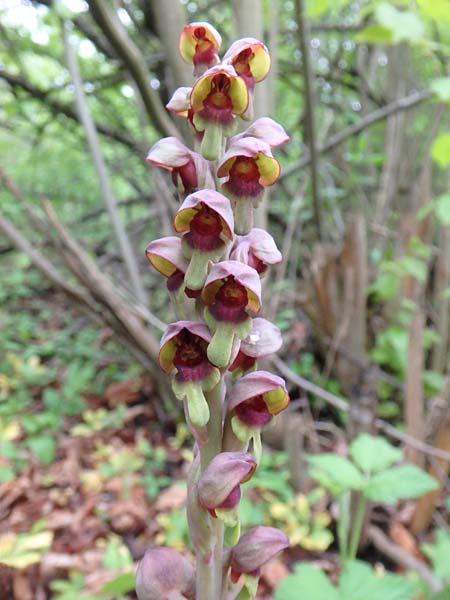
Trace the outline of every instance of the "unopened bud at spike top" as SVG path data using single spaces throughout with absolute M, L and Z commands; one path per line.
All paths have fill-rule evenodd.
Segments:
M 172 597 L 176 598 L 176 593 L 180 593 L 179 598 L 185 598 L 191 600 L 195 599 L 195 572 L 193 567 L 189 561 L 173 549 L 160 547 L 148 549 L 138 566 L 136 577 L 136 592 L 139 600 L 166 600 Z

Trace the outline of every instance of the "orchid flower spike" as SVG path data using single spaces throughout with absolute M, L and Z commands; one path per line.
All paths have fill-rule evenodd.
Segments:
M 199 503 L 215 518 L 223 518 L 228 524 L 235 525 L 237 518 L 236 511 L 241 495 L 240 485 L 249 480 L 255 471 L 257 464 L 254 458 L 250 453 L 238 452 L 222 452 L 212 459 L 198 480 L 197 486 Z
M 241 343 L 237 354 L 232 361 L 228 369 L 236 375 L 240 375 L 254 368 L 258 359 L 262 358 L 278 351 L 282 345 L 282 338 L 281 333 L 277 326 L 263 318 L 257 317 L 252 320 L 252 327 L 248 335 Z
M 231 65 L 217 65 L 208 70 L 194 85 L 192 89 L 190 100 L 194 126 L 199 131 L 204 131 L 201 149 L 202 155 L 209 160 L 218 160 L 222 148 L 222 140 L 224 135 L 229 136 L 234 130 L 236 116 L 242 115 L 247 107 L 249 98 L 246 83 L 238 75 Z
M 220 49 L 222 40 L 220 34 L 213 26 L 206 22 L 194 22 L 185 26 L 180 34 L 179 43 L 179 50 L 182 58 L 186 62 L 194 65 L 194 76 L 200 76 L 206 70 L 219 62 L 219 58 L 217 53 Z
M 168 326 L 160 342 L 159 362 L 162 369 L 167 373 L 177 372 L 172 382 L 172 387 L 175 395 L 178 399 L 186 402 L 187 415 L 194 427 L 203 427 L 208 423 L 210 415 L 209 407 L 205 397 L 204 393 L 212 390 L 220 380 L 220 372 L 209 360 L 207 356 L 207 348 L 212 336 L 204 323 L 192 321 L 178 321 Z
M 238 379 L 233 388 L 229 399 L 228 408 L 231 419 L 232 430 L 239 440 L 246 443 L 253 437 L 254 452 L 257 458 L 261 450 L 260 443 L 260 432 L 263 426 L 270 422 L 274 416 L 286 408 L 289 403 L 289 396 L 283 379 L 266 371 L 260 370 L 248 374 Z
M 188 196 L 181 205 L 174 218 L 174 228 L 179 233 L 183 233 L 182 243 L 183 253 L 190 262 L 186 272 L 185 281 L 187 287 L 193 290 L 200 290 L 203 286 L 206 277 L 209 260 L 218 261 L 224 254 L 233 237 L 234 219 L 229 200 L 221 194 L 211 189 L 204 189 Z
M 266 143 L 256 138 L 246 136 L 230 146 L 218 166 L 217 174 L 222 180 L 222 191 L 232 200 L 235 216 L 236 234 L 247 234 L 253 224 L 253 212 L 263 197 L 265 187 L 273 185 L 280 175 L 280 166 L 277 160 L 273 157 L 270 146 Z
M 237 260 L 254 268 L 261 276 L 266 273 L 269 266 L 281 262 L 282 256 L 276 245 L 272 236 L 264 230 L 259 228 L 252 228 L 249 233 L 244 236 L 237 238 L 236 243 L 230 255 L 230 259 Z
M 208 348 L 208 356 L 210 361 L 221 369 L 229 364 L 233 349 L 234 338 L 243 339 L 248 335 L 251 328 L 251 318 L 248 313 L 258 313 L 261 306 L 261 283 L 257 272 L 252 268 L 236 261 L 231 260 L 215 264 L 209 273 L 202 292 L 202 299 L 205 306 L 204 318 L 209 328 L 214 334 Z
M 181 141 L 174 137 L 168 137 L 160 140 L 151 148 L 146 158 L 146 162 L 164 169 L 171 172 L 173 182 L 178 191 L 183 197 L 199 188 L 210 187 L 214 187 L 215 183 L 209 167 L 209 163 L 200 155 L 192 151 L 184 145 Z
M 166 600 L 170 598 L 185 598 L 191 600 L 195 599 L 195 570 L 190 562 L 173 549 L 161 547 L 157 547 L 147 550 L 138 567 L 136 574 L 136 593 L 139 600 Z
M 231 580 L 236 583 L 242 574 L 250 575 L 254 577 L 258 577 L 260 572 L 260 568 L 280 552 L 289 546 L 289 539 L 283 532 L 276 528 L 263 526 L 256 526 L 241 536 L 238 542 L 231 551 Z

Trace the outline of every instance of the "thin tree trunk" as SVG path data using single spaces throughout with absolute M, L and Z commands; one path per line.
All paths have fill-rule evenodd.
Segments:
M 64 41 L 67 63 L 73 84 L 76 104 L 80 120 L 84 128 L 89 149 L 92 155 L 98 177 L 102 198 L 108 211 L 126 269 L 129 277 L 132 290 L 137 299 L 143 304 L 147 304 L 146 293 L 142 284 L 136 260 L 125 229 L 118 213 L 117 205 L 110 184 L 95 125 L 90 113 L 83 90 L 83 86 L 75 51 L 70 40 L 69 27 L 64 23 Z
M 422 379 L 424 366 L 424 352 L 423 343 L 424 317 L 420 306 L 418 306 L 411 320 L 409 331 L 408 359 L 408 364 L 406 376 L 406 382 L 404 415 L 406 427 L 408 434 L 423 442 L 424 436 L 424 400 Z M 423 454 L 418 450 L 408 447 L 406 450 L 406 459 L 422 467 L 425 460 Z

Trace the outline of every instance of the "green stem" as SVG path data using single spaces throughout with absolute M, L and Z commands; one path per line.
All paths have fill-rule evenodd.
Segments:
M 253 203 L 251 198 L 241 198 L 236 200 L 234 207 L 234 212 L 235 232 L 239 235 L 245 235 L 252 229 L 253 225 L 253 216 L 254 210 Z
M 358 549 L 362 531 L 367 504 L 367 500 L 361 492 L 358 497 L 354 521 L 353 528 L 351 532 L 347 556 L 347 560 L 354 560 L 356 557 Z
M 339 506 L 339 516 L 337 526 L 337 530 L 339 545 L 339 550 L 341 566 L 344 564 L 347 558 L 348 548 L 349 517 L 350 499 L 350 492 L 345 492 L 340 495 L 338 500 Z

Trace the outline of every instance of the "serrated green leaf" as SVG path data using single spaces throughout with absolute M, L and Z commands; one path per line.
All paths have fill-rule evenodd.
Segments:
M 431 155 L 434 161 L 442 168 L 447 167 L 450 163 L 450 133 L 443 133 L 436 137 L 432 145 L 431 151 Z
M 369 435 L 364 433 L 358 436 L 350 445 L 350 454 L 354 461 L 362 471 L 370 473 L 375 473 L 387 468 L 402 459 L 402 451 L 393 446 L 382 437 Z
M 390 574 L 377 575 L 373 570 L 369 564 L 354 560 L 346 563 L 340 578 L 339 584 L 340 600 L 410 600 L 414 597 L 415 591 L 411 584 L 405 578 Z
M 378 474 L 371 478 L 363 491 L 364 495 L 369 499 L 378 502 L 389 503 L 393 503 L 400 500 L 419 497 L 428 492 L 437 489 L 438 485 L 435 479 L 419 468 L 411 464 L 391 468 Z

